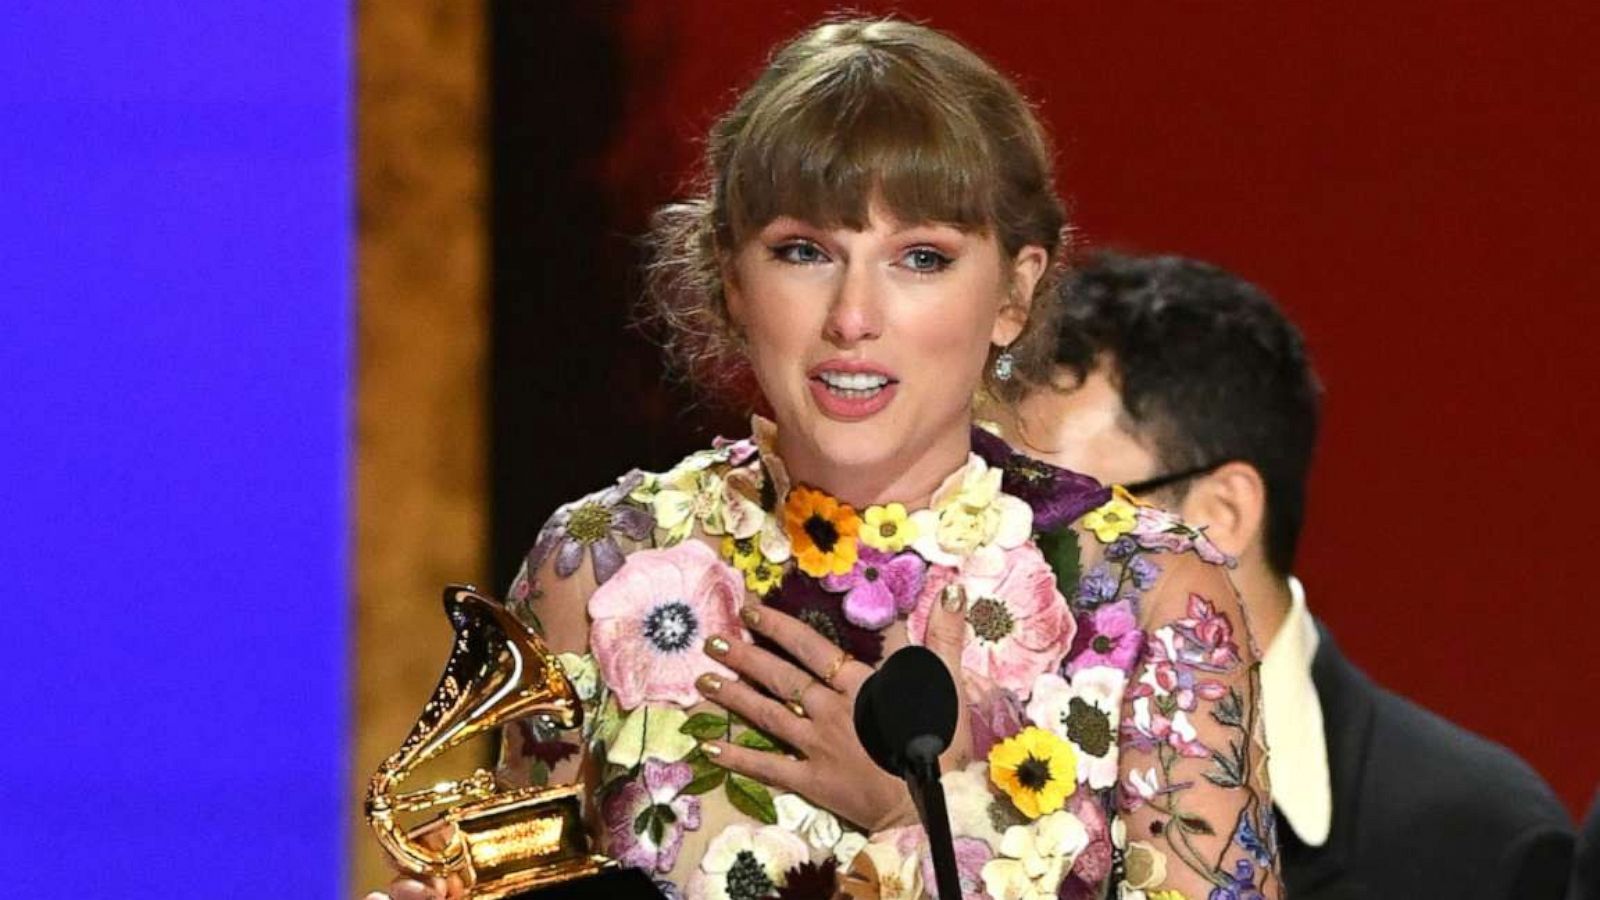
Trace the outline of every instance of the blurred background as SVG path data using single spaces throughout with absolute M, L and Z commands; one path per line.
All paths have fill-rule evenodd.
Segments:
M 638 291 L 638 237 L 652 208 L 685 192 L 705 130 L 777 42 L 839 7 L 824 2 L 372 0 L 348 6 L 244 0 L 207 8 L 156 0 L 130 10 L 19 2 L 0 12 L 0 568 L 11 583 L 1 803 L 20 812 L 24 894 L 146 896 L 353 895 L 386 879 L 358 809 L 368 773 L 403 740 L 439 676 L 449 641 L 438 589 L 461 579 L 502 590 L 548 512 L 635 466 L 655 467 L 744 424 L 667 382 L 647 337 L 626 325 Z M 1596 607 L 1582 522 L 1599 505 L 1596 266 L 1597 14 L 1590 4 L 924 2 L 856 4 L 857 11 L 900 13 L 955 33 L 1016 77 L 1053 130 L 1080 245 L 1189 254 L 1236 270 L 1271 292 L 1305 331 L 1328 394 L 1299 575 L 1347 654 L 1382 682 L 1523 755 L 1577 813 L 1600 781 Z

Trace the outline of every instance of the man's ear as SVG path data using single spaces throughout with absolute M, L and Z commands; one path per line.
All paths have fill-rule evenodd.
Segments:
M 1012 261 L 1007 297 L 998 312 L 990 342 L 998 346 L 1008 346 L 1020 336 L 1026 325 L 1034 293 L 1049 264 L 1048 252 L 1038 245 L 1030 245 L 1021 249 Z
M 1248 462 L 1230 461 L 1193 481 L 1178 511 L 1188 524 L 1206 526 L 1206 534 L 1218 548 L 1235 557 L 1241 556 L 1251 547 L 1263 539 L 1267 499 L 1264 479 L 1258 470 Z

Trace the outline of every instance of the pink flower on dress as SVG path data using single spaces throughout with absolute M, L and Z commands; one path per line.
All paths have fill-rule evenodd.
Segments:
M 744 592 L 743 579 L 705 544 L 691 539 L 670 548 L 637 551 L 628 558 L 627 564 L 592 594 L 587 608 L 592 621 L 589 640 L 600 671 L 622 709 L 632 709 L 645 702 L 665 702 L 688 708 L 700 699 L 693 680 L 708 670 L 732 678 L 734 674 L 702 651 L 703 641 L 713 634 L 748 636 L 736 614 Z
M 1144 636 L 1133 613 L 1131 601 L 1124 600 L 1104 605 L 1079 618 L 1079 623 L 1066 666 L 1066 674 L 1070 676 L 1082 669 L 1103 666 L 1129 673 L 1143 646 Z
M 968 701 L 969 723 L 972 745 L 972 759 L 985 759 L 993 746 L 1019 733 L 1028 721 L 1023 706 L 1011 692 L 999 687 L 988 679 L 965 670 L 962 679 Z
M 1186 524 L 1176 514 L 1154 507 L 1140 505 L 1137 509 L 1135 523 L 1130 535 L 1141 548 L 1163 550 L 1178 554 L 1192 550 L 1203 560 L 1209 563 L 1231 567 L 1235 565 L 1236 561 L 1216 547 L 1202 531 Z
M 1010 550 L 988 547 L 967 556 L 958 569 L 931 567 L 924 583 L 923 597 L 907 621 L 909 640 L 920 645 L 925 639 L 929 616 L 941 590 L 953 580 L 959 580 L 967 592 L 967 633 L 962 665 L 1015 694 L 1019 700 L 1026 698 L 1037 675 L 1057 668 L 1077 629 L 1064 597 L 1058 592 L 1054 573 L 1032 542 Z
M 890 554 L 861 544 L 855 566 L 844 575 L 827 575 L 822 580 L 823 587 L 832 592 L 845 594 L 842 609 L 847 620 L 860 627 L 875 630 L 885 628 L 894 621 L 897 615 L 911 611 L 916 605 L 927 565 L 914 553 Z
M 626 781 L 607 795 L 601 808 L 608 838 L 607 850 L 621 865 L 664 873 L 670 871 L 676 863 L 685 831 L 699 830 L 701 822 L 700 798 L 680 794 L 693 778 L 693 768 L 686 762 L 667 763 L 653 758 L 645 760 L 640 778 Z

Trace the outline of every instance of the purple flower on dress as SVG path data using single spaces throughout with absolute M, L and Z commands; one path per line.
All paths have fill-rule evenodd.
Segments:
M 972 428 L 972 448 L 988 465 L 1002 469 L 1002 491 L 1025 501 L 1033 509 L 1034 531 L 1040 533 L 1050 531 L 1073 522 L 1089 511 L 1105 504 L 1111 497 L 1111 490 L 1088 476 L 1047 464 L 1017 452 L 1002 439 L 980 428 Z
M 1078 594 L 1078 598 L 1089 606 L 1094 606 L 1114 600 L 1118 587 L 1118 579 L 1111 571 L 1109 566 L 1103 563 L 1092 567 L 1080 580 Z
M 1137 542 L 1124 534 L 1111 543 L 1105 550 L 1106 559 L 1112 561 L 1121 561 L 1132 555 L 1138 548 Z
M 542 528 L 534 546 L 527 558 L 528 572 L 536 574 L 551 552 L 555 554 L 554 572 L 563 579 L 573 574 L 581 564 L 585 549 L 590 552 L 596 583 L 605 583 L 623 564 L 626 558 L 616 540 L 618 533 L 638 542 L 650 535 L 655 523 L 648 513 L 626 501 L 628 496 L 643 480 L 643 473 L 635 470 L 619 480 L 616 485 L 558 509 Z
M 795 569 L 789 572 L 776 590 L 764 601 L 766 605 L 798 619 L 847 652 L 857 660 L 870 665 L 882 659 L 884 638 L 881 632 L 860 627 L 846 617 L 840 597 L 825 590 L 818 580 Z M 754 637 L 755 643 L 784 659 L 803 666 L 778 644 L 757 633 Z
M 702 821 L 699 797 L 681 795 L 682 790 L 693 780 L 693 768 L 686 762 L 668 763 L 652 758 L 644 761 L 642 774 L 638 779 L 627 781 L 608 794 L 602 805 L 602 815 L 607 829 L 609 854 L 623 865 L 661 873 L 669 872 L 676 862 L 685 831 L 698 830 Z
M 1161 569 L 1159 565 L 1144 555 L 1139 555 L 1132 558 L 1127 565 L 1127 570 L 1131 576 L 1134 585 L 1138 590 L 1143 591 L 1150 589 L 1160 577 Z
M 1256 873 L 1254 864 L 1248 859 L 1236 860 L 1234 875 L 1226 877 L 1231 883 L 1213 888 L 1207 900 L 1264 900 L 1264 895 L 1255 885 Z
M 843 613 L 850 622 L 861 627 L 875 630 L 885 628 L 894 621 L 897 615 L 910 612 L 916 605 L 922 587 L 926 565 L 920 557 L 910 552 L 893 555 L 862 544 L 855 567 L 843 575 L 827 575 L 822 580 L 822 586 L 829 591 L 846 594 L 843 600 Z
M 1142 648 L 1144 639 L 1129 601 L 1123 600 L 1098 607 L 1088 614 L 1079 616 L 1079 626 L 1069 653 L 1064 674 L 1069 677 L 1082 669 L 1094 666 L 1109 666 L 1124 672 L 1130 671 Z
M 962 895 L 961 900 L 985 900 L 986 896 L 982 873 L 983 865 L 993 858 L 993 852 L 983 840 L 969 837 L 956 837 L 953 842 L 957 866 L 958 881 Z M 921 872 L 925 893 L 932 898 L 938 898 L 936 877 L 932 865 L 931 853 L 922 852 Z
M 978 676 L 963 673 L 968 696 L 972 698 L 968 706 L 973 759 L 985 759 L 993 746 L 1019 733 L 1028 721 L 1023 705 L 1012 692 Z

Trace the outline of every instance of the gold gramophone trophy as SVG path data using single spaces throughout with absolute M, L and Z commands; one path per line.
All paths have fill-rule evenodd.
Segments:
M 403 745 L 379 767 L 370 782 L 364 811 L 380 843 L 402 870 L 424 877 L 458 877 L 474 900 L 502 900 L 526 896 L 595 876 L 611 867 L 607 860 L 590 852 L 581 817 L 579 785 L 502 790 L 489 772 L 481 769 L 462 779 L 407 793 L 395 793 L 398 784 L 420 764 L 499 726 L 527 716 L 539 716 L 564 729 L 580 726 L 583 714 L 575 692 L 542 640 L 499 603 L 468 586 L 452 585 L 444 591 L 444 607 L 456 634 L 452 652 L 436 690 Z M 417 813 L 445 806 L 447 810 L 418 827 L 408 829 L 397 822 L 397 814 Z M 449 834 L 448 841 L 428 840 L 423 836 Z

